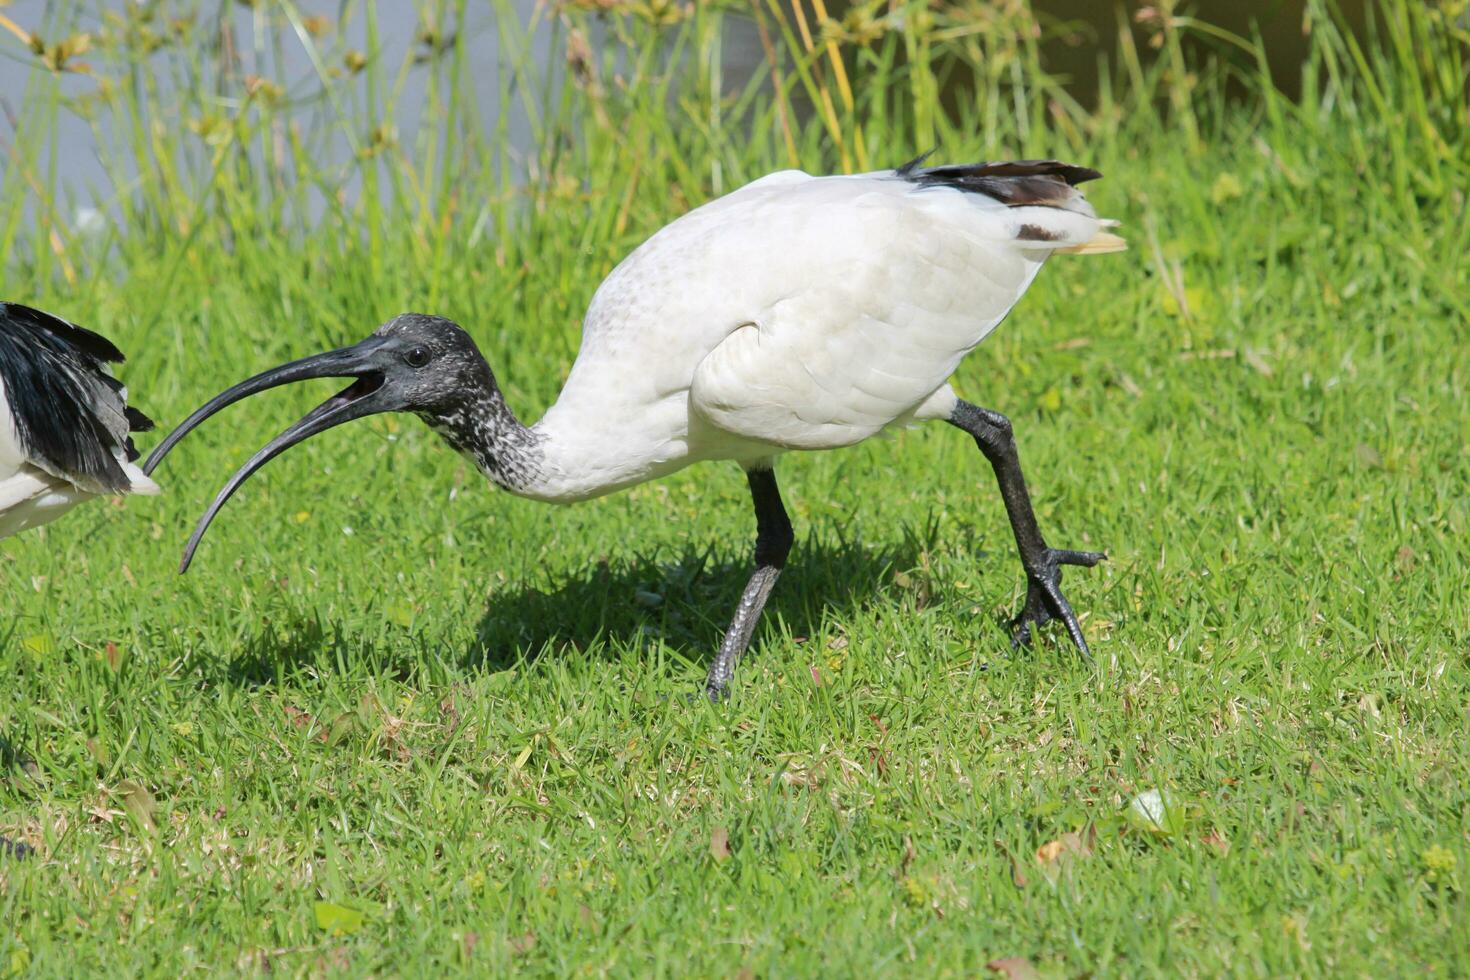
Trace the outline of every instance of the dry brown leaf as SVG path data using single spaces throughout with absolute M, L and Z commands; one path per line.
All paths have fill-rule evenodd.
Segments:
M 293 726 L 299 730 L 308 728 L 316 724 L 316 718 L 308 712 L 288 704 L 282 704 L 284 713 Z
M 1201 842 L 1207 846 L 1215 850 L 1219 855 L 1223 856 L 1227 855 L 1230 849 L 1230 843 L 1216 831 L 1212 831 L 1203 837 Z
M 1096 833 L 1095 828 L 1090 826 L 1082 832 L 1068 832 L 1057 839 L 1043 844 L 1036 852 L 1036 860 L 1043 865 L 1050 865 L 1069 857 L 1088 857 L 1092 854 Z
M 730 856 L 730 851 L 728 843 L 728 830 L 722 826 L 716 826 L 711 833 L 709 848 L 711 857 L 718 863 L 727 860 Z
M 998 840 L 995 844 L 1005 856 L 1005 860 L 1011 861 L 1011 884 L 1017 887 L 1025 887 L 1028 882 L 1025 871 L 1020 866 L 1020 861 L 1016 861 L 1016 855 L 1012 854 L 1010 849 Z
M 329 741 L 330 733 L 315 716 L 308 712 L 288 704 L 282 704 L 283 711 L 293 727 L 302 731 L 316 730 L 312 735 L 313 739 L 324 744 Z
M 986 965 L 987 969 L 1004 975 L 1011 980 L 1030 980 L 1039 976 L 1038 972 L 1029 960 L 1023 957 L 1010 957 L 989 961 Z

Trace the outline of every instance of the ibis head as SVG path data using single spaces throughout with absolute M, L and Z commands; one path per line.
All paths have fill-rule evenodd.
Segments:
M 244 398 L 285 384 L 319 378 L 353 378 L 351 384 L 316 407 L 259 450 L 226 483 L 198 523 L 186 547 L 180 569 L 186 569 L 209 524 L 235 491 L 266 463 L 298 443 L 347 422 L 383 412 L 412 412 L 425 418 L 453 444 L 468 443 L 483 426 L 482 417 L 503 403 L 489 367 L 468 333 L 450 320 L 421 314 L 404 314 L 391 320 L 358 344 L 293 361 L 249 378 L 216 396 L 189 416 L 152 453 L 143 467 L 150 474 L 185 435 L 218 411 Z

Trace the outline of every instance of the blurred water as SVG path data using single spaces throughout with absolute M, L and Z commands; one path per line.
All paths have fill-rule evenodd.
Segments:
M 102 230 L 116 213 L 113 202 L 119 193 L 130 193 L 139 175 L 125 172 L 116 187 L 101 159 L 132 162 L 135 155 L 121 144 L 117 153 L 107 152 L 113 136 L 104 113 L 100 137 L 86 121 L 63 109 L 53 131 L 43 135 L 19 132 L 23 99 L 45 93 L 55 84 L 66 97 L 83 96 L 97 89 L 97 79 L 77 74 L 50 75 L 34 54 L 8 31 L 0 30 L 0 167 L 10 166 L 8 142 L 44 138 L 55 141 L 42 149 L 41 174 L 52 166 L 62 194 L 58 218 L 80 229 Z M 232 0 L 222 0 L 218 5 L 206 4 L 206 18 L 227 17 L 238 41 L 239 70 L 226 88 L 241 90 L 243 77 L 255 74 L 283 85 L 289 97 L 307 97 L 319 90 L 318 76 L 305 47 L 288 27 L 264 28 L 254 9 Z M 418 45 L 419 5 L 403 0 L 376 0 L 380 49 L 367 53 L 367 28 L 360 4 L 347 22 L 340 22 L 343 0 L 295 0 L 302 18 L 321 15 L 332 25 L 332 35 L 317 42 L 320 49 L 330 44 L 370 54 L 390 81 Z M 464 35 L 480 133 L 493 133 L 501 125 L 498 88 L 502 52 L 493 3 L 470 2 L 464 25 L 449 25 Z M 103 10 L 127 10 L 122 3 L 99 0 L 86 3 L 45 0 L 0 0 L 4 15 L 23 28 L 53 42 L 81 30 L 97 35 L 103 28 Z M 749 79 L 762 55 L 753 23 L 735 18 L 726 21 L 723 50 L 726 91 L 734 92 Z M 393 103 L 399 145 L 411 148 L 424 116 L 430 66 L 418 63 L 406 71 Z M 546 71 L 560 71 L 566 55 L 554 45 L 545 0 L 509 0 L 521 25 L 538 23 L 533 39 L 533 63 Z M 530 153 L 531 127 L 516 100 L 503 123 L 512 152 Z M 314 162 L 330 165 L 351 161 L 352 149 L 344 132 L 330 132 L 326 147 L 312 146 Z M 152 74 L 166 105 L 172 80 L 164 68 L 165 56 L 157 54 Z M 333 191 L 352 196 L 358 192 L 360 177 L 354 174 Z M 325 202 L 313 187 L 312 218 L 318 217 Z M 168 5 L 162 5 L 155 29 L 166 30 Z M 197 29 L 212 39 L 223 33 L 211 24 Z M 309 130 L 312 112 L 327 112 L 325 105 L 307 110 L 305 120 Z M 221 98 L 221 115 L 230 115 L 234 106 Z M 602 40 L 594 34 L 589 40 L 595 50 Z M 83 54 L 79 61 L 98 60 Z
M 51 147 L 43 153 L 43 169 L 52 165 L 70 209 L 62 218 L 80 226 L 105 220 L 115 190 L 100 157 L 105 150 L 88 122 L 65 109 L 59 113 Z M 19 130 L 23 100 L 56 83 L 67 97 L 82 96 L 97 89 L 97 80 L 76 73 L 52 77 L 33 54 L 7 31 L 0 32 L 0 166 L 9 166 L 8 141 L 40 138 Z M 288 29 L 278 49 L 269 35 L 257 36 L 255 14 L 248 6 L 226 1 L 218 7 L 230 18 L 239 42 L 239 76 L 258 75 L 282 84 L 289 96 L 317 90 L 317 73 L 305 48 Z M 14 0 L 0 12 L 22 27 L 52 42 L 80 30 L 95 34 L 102 29 L 101 9 L 122 9 L 122 3 L 58 3 L 53 0 Z M 489 4 L 472 4 L 465 31 L 470 57 L 470 72 L 487 132 L 498 123 L 496 88 L 501 46 Z M 380 49 L 372 53 L 390 80 L 413 48 L 419 20 L 415 5 L 403 0 L 377 3 Z M 405 74 L 394 120 L 401 144 L 412 145 L 423 114 L 430 67 L 417 64 Z M 360 14 L 340 24 L 341 0 L 296 0 L 302 17 L 323 16 L 333 25 L 333 39 L 354 50 L 367 52 L 366 19 Z M 522 148 L 530 142 L 527 120 L 513 114 L 506 120 L 511 143 Z M 326 151 L 331 162 L 347 161 L 352 151 L 344 135 L 338 135 Z M 166 105 L 172 80 L 165 71 L 153 73 Z M 537 0 L 513 0 L 517 15 L 525 22 Z M 541 30 L 537 36 L 541 64 L 549 56 L 549 31 Z M 132 159 L 126 150 L 113 158 Z M 103 141 L 112 136 L 104 124 Z M 96 60 L 83 54 L 78 61 Z

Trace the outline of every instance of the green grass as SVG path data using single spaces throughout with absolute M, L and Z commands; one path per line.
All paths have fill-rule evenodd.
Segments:
M 919 62 L 890 35 L 849 52 L 853 107 L 775 4 L 765 13 L 788 95 L 717 101 L 702 80 L 665 112 L 672 58 L 710 56 L 721 23 L 615 21 L 625 57 L 652 65 L 638 86 L 504 85 L 543 121 L 523 183 L 486 161 L 504 137 L 448 123 L 436 167 L 416 148 L 392 148 L 354 164 L 403 187 L 329 209 L 318 226 L 273 203 L 272 178 L 229 142 L 200 170 L 138 188 L 128 229 L 93 253 L 58 226 L 59 246 L 21 225 L 22 167 L 5 171 L 0 226 L 14 244 L 0 270 L 5 298 L 35 302 L 109 334 L 133 355 L 122 373 L 139 404 L 167 425 L 246 373 L 362 335 L 397 311 L 423 308 L 458 318 L 478 338 L 523 417 L 551 403 L 575 352 L 579 314 L 611 262 L 687 205 L 799 156 L 808 168 L 899 162 L 935 130 L 945 159 L 1051 152 L 1106 171 L 1089 196 L 1134 242 L 1126 255 L 1058 260 L 956 379 L 962 394 L 1012 416 L 1043 528 L 1055 546 L 1107 548 L 1109 562 L 1066 578 L 1099 662 L 1085 667 L 1058 632 L 1013 655 L 1003 625 L 1024 591 L 990 470 L 965 436 L 938 425 L 838 453 L 787 456 L 779 469 L 799 541 L 729 704 L 688 706 L 746 577 L 754 526 L 736 468 L 706 465 L 614 497 L 561 510 L 496 494 L 413 418 L 380 418 L 319 437 L 270 466 L 224 512 L 187 577 L 174 572 L 190 524 L 229 471 L 321 394 L 281 390 L 207 424 L 167 461 L 162 498 L 93 503 L 56 525 L 1 542 L 0 830 L 37 846 L 36 860 L 0 864 L 0 970 L 39 975 L 216 971 L 413 975 L 445 970 L 687 975 L 982 974 L 990 960 L 1024 956 L 1044 974 L 1462 974 L 1470 970 L 1470 732 L 1470 337 L 1464 40 L 1420 5 L 1383 2 L 1377 40 L 1355 43 L 1318 16 L 1302 101 L 1287 103 L 1228 50 L 1187 78 L 1167 72 L 1186 22 L 1167 22 L 1156 67 L 1125 46 L 1101 107 L 1022 119 L 989 97 L 936 117 L 923 93 L 967 75 L 963 39 Z M 991 94 L 1054 86 L 1022 48 Z M 1130 802 L 1156 790 L 1170 803 L 1163 829 L 1129 819 Z M 303 157 L 282 187 L 348 179 Z M 617 149 L 628 132 L 652 146 L 638 169 Z M 1218 96 L 1227 75 L 1259 83 L 1236 104 Z M 144 121 L 163 111 L 143 93 L 117 108 Z M 1042 863 L 1038 848 L 1080 838 L 1083 852 Z M 68 108 L 28 99 L 41 124 Z M 683 56 L 652 45 L 657 31 L 672 31 Z

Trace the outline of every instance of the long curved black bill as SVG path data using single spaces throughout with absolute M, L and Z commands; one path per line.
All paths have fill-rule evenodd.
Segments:
M 199 520 L 185 547 L 179 570 L 181 574 L 187 571 L 196 550 L 211 522 L 229 499 L 247 479 L 271 460 L 293 446 L 315 435 L 347 422 L 387 410 L 374 395 L 381 385 L 381 379 L 369 377 L 358 381 L 347 389 L 323 403 L 285 430 L 248 460 L 228 481 Z
M 226 502 L 246 479 L 286 449 L 312 436 L 351 420 L 399 408 L 384 390 L 386 378 L 379 355 L 384 341 L 373 336 L 359 344 L 297 360 L 257 375 L 226 390 L 195 411 L 152 451 L 144 465 L 144 473 L 151 473 L 180 440 L 209 417 L 228 406 L 254 394 L 297 381 L 334 377 L 355 377 L 354 383 L 317 407 L 266 445 L 233 475 L 198 522 L 186 546 L 179 571 L 186 571 L 208 526 Z
M 258 374 L 226 390 L 196 410 L 151 451 L 143 467 L 144 474 L 149 476 L 176 444 L 201 423 L 224 408 L 249 396 L 283 385 L 303 380 L 332 377 L 359 377 L 372 370 L 367 359 L 376 347 L 375 337 L 359 344 L 300 359 Z

